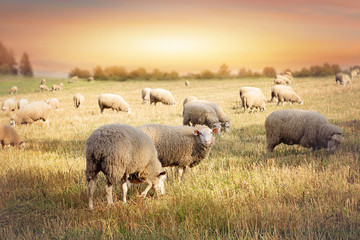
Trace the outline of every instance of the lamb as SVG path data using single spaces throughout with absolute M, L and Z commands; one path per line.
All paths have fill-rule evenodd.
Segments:
M 188 166 L 191 168 L 197 165 L 208 156 L 215 139 L 213 134 L 217 134 L 219 130 L 218 128 L 211 129 L 205 126 L 190 127 L 188 126 L 171 126 L 156 124 L 148 124 L 137 127 L 150 137 L 154 143 L 158 153 L 158 157 L 163 167 L 167 167 L 178 166 L 178 180 L 181 181 L 183 174 Z
M 184 107 L 186 103 L 191 102 L 198 100 L 198 98 L 193 96 L 188 96 L 190 97 L 185 98 L 183 102 L 183 107 Z
M 185 85 L 186 87 L 190 87 L 190 82 L 187 80 L 185 80 Z
M 87 140 L 85 149 L 86 155 L 86 168 L 85 172 L 89 193 L 89 208 L 93 210 L 93 196 L 98 172 L 102 171 L 105 175 L 107 179 L 107 183 L 105 186 L 107 202 L 110 206 L 113 202 L 112 195 L 112 185 L 120 181 L 122 186 L 123 194 L 123 202 L 126 203 L 126 196 L 128 188 L 127 181 L 131 175 L 136 175 L 139 182 L 147 182 L 147 187 L 140 195 L 146 197 L 147 192 L 153 187 L 158 194 L 164 194 L 164 181 L 166 177 L 165 173 L 157 156 L 157 152 L 153 143 L 149 137 L 143 132 L 131 126 L 117 123 L 103 126 L 94 131 Z
M 271 88 L 271 98 L 270 102 L 274 102 L 273 101 L 274 98 L 278 103 L 278 94 L 281 90 L 285 89 L 283 90 L 295 91 L 291 88 L 293 87 L 281 85 L 276 85 Z
M 13 86 L 12 88 L 11 86 L 9 93 L 12 94 L 19 92 L 18 91 L 18 87 L 17 86 Z
M 143 88 L 141 92 L 142 97 L 143 101 L 143 103 L 149 103 L 150 101 L 150 93 L 152 89 L 150 88 Z
M 40 85 L 45 85 L 46 83 L 46 79 L 43 78 L 41 81 Z
M 283 107 L 284 106 L 284 102 L 290 102 L 290 106 L 295 102 L 299 103 L 301 106 L 303 103 L 303 101 L 297 93 L 293 91 L 289 90 L 281 90 L 278 94 L 278 98 L 279 100 L 277 104 L 278 106 L 281 102 Z
M 39 120 L 43 120 L 45 126 L 45 124 L 49 125 L 49 121 L 48 119 L 51 111 L 51 107 L 46 103 L 42 101 L 40 102 L 33 102 L 24 106 L 24 107 L 11 116 L 10 121 L 10 126 L 14 126 L 18 124 L 29 124 Z
M 26 105 L 28 104 L 28 100 L 26 99 L 20 99 L 17 104 L 17 108 L 20 109 L 21 109 Z
M 207 127 L 211 128 L 218 127 L 218 128 L 222 127 L 219 119 L 214 109 L 206 104 L 196 102 L 192 102 L 188 103 L 184 106 L 183 115 L 183 125 L 187 125 L 190 126 L 190 121 L 194 127 L 197 124 L 209 126 Z
M 265 125 L 266 133 L 267 151 L 272 152 L 275 147 L 281 143 L 289 145 L 298 144 L 314 151 L 326 147 L 328 152 L 333 153 L 335 151 L 342 141 L 342 136 L 341 138 L 342 131 L 339 127 L 329 123 L 327 119 L 321 114 L 317 112 L 294 109 L 290 109 L 286 110 L 279 110 L 272 113 L 266 118 Z
M 73 98 L 74 104 L 76 108 L 80 108 L 83 103 L 84 103 L 85 99 L 85 97 L 79 93 L 77 93 Z
M 350 75 L 340 72 L 336 74 L 335 79 L 336 79 L 336 83 L 340 83 L 340 84 L 345 86 L 347 84 L 351 84 L 351 81 L 349 76 Z
M 150 106 L 153 102 L 156 107 L 156 103 L 160 102 L 167 105 L 176 105 L 175 99 L 174 98 L 171 92 L 167 90 L 158 88 L 159 89 L 155 89 L 151 90 L 150 95 Z
M 265 106 L 266 102 L 264 95 L 259 93 L 260 92 L 253 91 L 249 91 L 242 95 L 241 100 L 244 107 L 244 112 L 249 112 L 251 108 L 253 113 L 256 107 L 258 109 L 261 111 L 265 111 L 266 110 Z
M 0 142 L 2 146 L 2 148 L 3 150 L 5 146 L 9 145 L 18 147 L 19 149 L 23 149 L 25 148 L 25 144 L 21 137 L 19 136 L 13 128 L 7 125 L 0 124 Z
M 102 114 L 105 108 L 110 108 L 113 110 L 127 112 L 129 115 L 131 111 L 131 110 L 128 103 L 124 100 L 121 96 L 113 94 L 103 94 L 99 96 L 98 100 L 98 104 Z
M 49 91 L 50 89 L 45 85 L 41 85 L 39 86 L 40 90 L 41 91 Z
M 6 100 L 5 100 L 2 105 L 2 111 L 5 112 L 15 111 L 16 109 L 16 105 L 17 107 L 15 100 L 16 99 L 10 98 Z
M 59 106 L 59 100 L 56 98 L 49 98 L 51 99 L 46 99 L 45 102 L 54 110 L 58 108 Z

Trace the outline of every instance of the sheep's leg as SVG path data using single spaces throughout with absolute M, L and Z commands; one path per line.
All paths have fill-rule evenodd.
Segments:
M 152 183 L 150 180 L 147 180 L 148 185 L 147 186 L 146 188 L 141 194 L 142 197 L 145 198 L 148 192 L 152 187 L 153 184 Z
M 185 173 L 186 169 L 186 167 L 178 167 L 178 181 L 181 182 L 183 174 Z
M 291 107 L 293 103 L 290 101 L 289 103 Z
M 45 126 L 46 124 L 49 128 L 49 120 L 47 119 L 45 120 L 43 125 Z
M 128 185 L 127 182 L 129 181 L 125 180 L 127 181 L 123 182 L 122 186 L 123 196 L 123 202 L 126 203 L 126 198 L 128 189 Z M 129 183 L 130 185 L 130 182 Z M 129 187 L 130 189 L 130 186 Z
M 112 193 L 112 184 L 108 183 L 105 185 L 106 195 L 106 196 L 108 204 L 109 205 L 113 204 Z
M 96 183 L 96 179 L 91 179 L 88 184 L 89 200 L 89 209 L 92 210 L 93 210 L 93 196 L 95 189 Z

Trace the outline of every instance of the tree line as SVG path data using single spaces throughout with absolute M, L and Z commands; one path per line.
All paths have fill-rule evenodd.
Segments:
M 0 42 L 0 74 L 5 75 L 16 75 L 20 74 L 20 75 L 32 77 L 33 75 L 33 71 L 32 66 L 30 62 L 29 56 L 25 51 L 23 54 L 20 60 L 19 64 L 18 65 L 15 59 L 14 54 L 14 53 L 11 49 L 7 49 L 1 41 Z

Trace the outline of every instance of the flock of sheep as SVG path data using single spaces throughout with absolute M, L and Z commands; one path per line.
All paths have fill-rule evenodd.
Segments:
M 148 124 L 135 128 L 131 126 L 122 124 L 109 124 L 96 129 L 87 140 L 85 149 L 86 157 L 86 178 L 88 183 L 89 197 L 89 208 L 93 210 L 93 195 L 96 183 L 97 175 L 100 171 L 104 173 L 107 179 L 105 190 L 108 204 L 112 204 L 112 185 L 120 181 L 123 191 L 123 201 L 126 202 L 126 195 L 131 183 L 147 182 L 147 188 L 140 194 L 145 197 L 148 191 L 153 187 L 158 194 L 164 194 L 164 181 L 166 177 L 163 167 L 177 167 L 179 182 L 187 168 L 196 166 L 209 155 L 215 137 L 220 131 L 229 132 L 231 125 L 230 119 L 217 103 L 199 99 L 191 95 L 183 100 L 183 126 L 170 126 L 158 124 Z M 325 148 L 333 154 L 342 141 L 342 130 L 338 127 L 329 123 L 325 117 L 319 113 L 305 110 L 290 109 L 275 111 L 268 116 L 265 122 L 267 151 L 272 152 L 275 147 L 282 143 L 290 145 L 298 144 L 314 151 L 321 148 Z M 10 125 L 26 124 L 41 120 L 48 124 L 48 120 L 51 110 L 59 107 L 59 99 L 54 98 L 43 101 L 28 103 L 26 99 L 21 99 L 17 105 L 14 99 L 7 99 L 2 106 L 2 111 L 14 111 L 18 109 L 10 118 Z M 289 71 L 284 74 L 277 75 L 274 81 L 275 85 L 271 89 L 271 103 L 275 98 L 278 104 L 286 102 L 303 104 L 303 101 L 293 89 L 289 86 L 293 78 Z M 266 98 L 260 88 L 250 87 L 242 87 L 239 92 L 242 106 L 247 113 L 251 110 L 265 111 Z M 106 109 L 126 112 L 130 114 L 131 110 L 129 105 L 121 96 L 114 94 L 102 94 L 97 98 L 101 114 Z M 144 88 L 141 92 L 143 103 L 156 104 L 160 102 L 166 105 L 176 105 L 175 100 L 171 92 L 164 89 L 156 89 Z M 0 140 L 2 145 L 13 145 L 25 149 L 25 143 L 12 127 L 5 125 L 0 125 Z M 81 107 L 85 100 L 84 95 L 76 94 L 73 98 L 75 108 Z M 78 78 L 71 78 L 70 84 L 76 82 Z M 46 82 L 42 81 L 40 86 L 45 86 Z M 184 85 L 190 86 L 189 80 Z M 355 70 L 358 75 L 359 70 Z

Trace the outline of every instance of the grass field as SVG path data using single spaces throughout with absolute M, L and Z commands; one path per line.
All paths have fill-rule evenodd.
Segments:
M 186 88 L 183 81 L 157 82 L 140 81 L 130 82 L 97 81 L 92 83 L 81 80 L 74 84 L 68 84 L 66 79 L 48 79 L 48 85 L 64 82 L 64 90 L 55 92 L 37 92 L 41 78 L 0 77 L 0 103 L 10 97 L 32 101 L 58 97 L 61 107 L 50 114 L 50 126 L 43 127 L 41 122 L 16 127 L 16 131 L 26 140 L 25 152 L 11 147 L 0 152 L 0 239 L 220 239 L 360 239 L 360 79 L 354 81 L 351 86 L 336 86 L 334 77 L 295 79 L 292 86 L 304 100 L 304 105 L 278 107 L 275 103 L 268 103 L 264 113 L 244 114 L 238 106 L 240 86 L 259 86 L 269 100 L 272 79 L 248 79 L 199 81 L 191 80 L 191 87 Z M 85 166 L 85 141 L 96 128 L 109 123 L 118 122 L 135 126 L 150 123 L 173 125 L 182 125 L 182 100 L 189 95 L 217 102 L 232 120 L 232 131 L 218 136 L 208 159 L 186 172 L 182 183 L 177 182 L 173 171 L 168 168 L 168 178 L 165 185 L 166 195 L 154 198 L 151 190 L 146 200 L 139 198 L 139 193 L 145 188 L 144 184 L 133 187 L 128 194 L 128 204 L 121 203 L 121 189 L 118 184 L 114 190 L 115 205 L 107 207 L 105 196 L 105 177 L 100 173 L 94 198 L 94 211 L 88 211 L 87 185 L 84 174 Z M 311 154 L 303 147 L 279 145 L 272 154 L 267 156 L 264 120 L 271 112 L 284 108 L 296 108 L 318 111 L 343 129 L 343 143 L 332 156 L 324 149 Z M 175 107 L 160 105 L 156 107 L 141 104 L 141 91 L 144 87 L 169 89 L 178 103 Z M 97 97 L 102 93 L 113 93 L 121 95 L 131 106 L 132 114 L 114 112 L 107 110 L 101 115 L 97 103 Z M 86 102 L 81 109 L 74 109 L 72 98 L 78 91 L 84 95 Z M 0 124 L 8 124 L 11 115 L 0 113 Z M 6 92 L 14 85 L 19 86 L 19 93 L 13 96 Z

